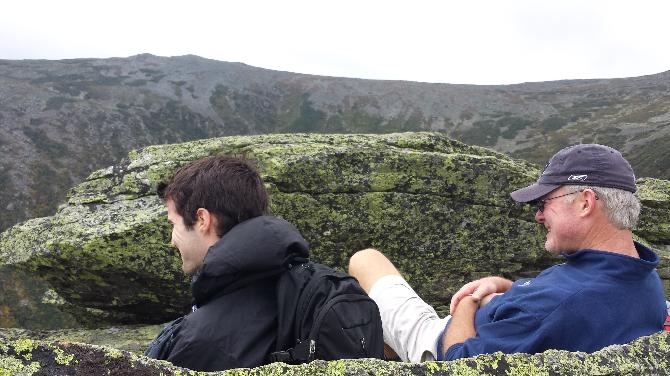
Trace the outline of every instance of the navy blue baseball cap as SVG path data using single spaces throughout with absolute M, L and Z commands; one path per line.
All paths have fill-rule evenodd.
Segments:
M 524 188 L 515 191 L 510 194 L 515 201 L 524 203 L 534 201 L 563 185 L 586 185 L 590 186 L 616 188 L 632 192 L 636 192 L 636 179 L 631 166 L 619 151 L 607 146 L 596 144 L 580 144 L 565 148 L 556 153 L 550 160 L 536 183 Z

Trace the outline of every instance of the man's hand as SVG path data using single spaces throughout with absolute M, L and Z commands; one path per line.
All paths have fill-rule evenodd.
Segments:
M 484 297 L 493 294 L 506 292 L 512 285 L 512 281 L 499 277 L 487 277 L 467 283 L 458 291 L 452 296 L 450 307 L 450 313 L 454 313 L 458 304 L 465 296 L 471 296 L 476 302 L 480 302 Z M 487 303 L 493 295 L 485 302 Z
M 447 351 L 452 345 L 463 342 L 476 335 L 475 320 L 476 311 L 481 306 L 485 305 L 494 297 L 506 291 L 512 286 L 512 282 L 506 279 L 499 277 L 487 277 L 469 283 L 465 285 L 452 297 L 450 311 L 452 317 L 442 339 L 443 351 Z M 463 300 L 463 304 L 458 304 Z
M 452 316 L 442 339 L 442 347 L 445 354 L 451 346 L 457 343 L 461 343 L 470 338 L 476 335 L 475 322 L 475 315 L 478 308 L 478 302 L 473 299 L 471 295 L 465 295 L 462 300 L 462 304 L 458 305 L 458 309 L 451 312 Z
M 484 306 L 490 302 L 492 298 L 493 298 L 499 295 L 501 295 L 504 293 L 493 293 L 486 296 L 479 300 L 479 306 L 480 308 Z

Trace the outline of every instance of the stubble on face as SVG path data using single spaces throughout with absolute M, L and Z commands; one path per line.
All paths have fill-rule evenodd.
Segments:
M 171 243 L 173 247 L 177 248 L 180 254 L 182 262 L 182 269 L 185 274 L 190 275 L 196 274 L 202 265 L 207 249 L 202 243 L 202 238 L 195 228 L 188 229 L 185 224 L 182 216 L 177 213 L 174 201 L 168 199 L 167 203 L 168 219 L 172 226 Z
M 575 208 L 569 199 L 559 198 L 559 199 L 546 202 L 544 213 L 536 213 L 536 220 L 543 225 L 546 231 L 545 249 L 552 254 L 569 253 L 573 252 L 579 249 L 578 242 L 581 236 L 580 227 L 578 218 L 574 212 Z M 553 191 L 549 197 L 563 193 L 560 191 Z

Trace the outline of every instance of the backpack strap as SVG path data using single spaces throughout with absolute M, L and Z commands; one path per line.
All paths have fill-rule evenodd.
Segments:
M 275 362 L 283 362 L 289 364 L 296 364 L 310 362 L 314 359 L 316 348 L 316 342 L 312 339 L 306 340 L 299 343 L 293 348 L 287 350 L 270 353 L 268 357 L 270 363 Z
M 294 266 L 309 262 L 309 257 L 303 257 L 298 255 L 294 253 L 290 253 L 284 260 L 283 265 L 288 269 L 292 268 Z
M 277 326 L 277 336 L 276 351 L 268 354 L 267 359 L 268 363 L 279 362 L 290 364 L 298 364 L 307 362 L 314 359 L 316 343 L 312 340 L 306 340 L 297 344 L 292 348 L 285 349 L 289 345 L 295 342 L 296 338 L 291 334 L 289 328 L 293 328 L 295 319 L 294 314 L 289 314 L 290 322 L 285 323 L 279 322 Z M 287 273 L 290 269 L 309 262 L 309 257 L 301 256 L 295 253 L 291 253 L 283 260 L 283 271 Z M 279 302 L 278 307 L 280 311 L 279 320 L 282 321 L 281 311 L 281 307 L 289 304 L 278 295 Z M 292 309 L 296 308 L 291 305 Z

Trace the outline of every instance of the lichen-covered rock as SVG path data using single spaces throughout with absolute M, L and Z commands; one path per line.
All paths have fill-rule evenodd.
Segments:
M 670 181 L 651 178 L 642 178 L 637 181 L 638 186 L 638 190 L 637 194 L 643 206 L 641 216 L 636 231 L 637 234 L 650 242 L 662 247 L 664 245 L 666 250 L 670 250 Z
M 142 355 L 152 340 L 156 337 L 163 327 L 163 325 L 153 325 L 143 326 L 134 325 L 130 326 L 119 326 L 96 329 L 83 329 L 79 328 L 50 330 L 31 330 L 16 328 L 0 328 L 0 337 L 8 341 L 29 340 L 36 340 L 48 342 L 75 342 L 101 346 L 105 346 L 134 353 L 138 355 Z
M 469 146 L 435 133 L 407 133 L 381 135 L 269 135 L 219 138 L 172 145 L 154 146 L 130 153 L 128 158 L 117 166 L 94 172 L 85 182 L 73 188 L 68 201 L 53 217 L 35 219 L 14 227 L 0 235 L 0 264 L 10 264 L 45 277 L 63 299 L 80 309 L 79 316 L 94 315 L 97 320 L 127 323 L 157 323 L 166 321 L 186 311 L 189 303 L 188 281 L 181 271 L 179 254 L 169 246 L 169 231 L 164 204 L 153 194 L 157 183 L 168 178 L 179 165 L 215 153 L 245 154 L 256 161 L 272 197 L 272 212 L 296 224 L 311 245 L 314 260 L 344 268 L 351 253 L 368 246 L 382 249 L 399 267 L 420 295 L 444 314 L 451 294 L 465 282 L 488 274 L 502 275 L 512 279 L 532 275 L 557 261 L 543 250 L 544 229 L 534 223 L 531 208 L 511 202 L 508 193 L 535 180 L 540 171 L 534 166 L 482 148 Z M 642 238 L 663 250 L 664 261 L 668 259 L 670 240 L 667 181 L 645 180 Z M 664 262 L 661 274 L 669 280 L 668 263 Z
M 87 344 L 60 342 L 48 342 L 26 339 L 11 341 L 0 336 L 0 375 L 135 375 L 181 375 L 196 374 L 184 369 L 180 369 L 167 362 L 156 361 L 124 351 L 116 349 Z
M 58 308 L 65 303 L 64 299 L 58 297 L 54 290 L 39 278 L 24 271 L 17 270 L 11 266 L 0 267 L 0 328 L 11 327 L 18 327 L 32 329 L 70 328 L 79 326 L 77 319 Z
M 276 363 L 252 369 L 238 369 L 208 373 L 195 372 L 173 366 L 167 362 L 154 360 L 125 351 L 85 344 L 23 340 L 11 341 L 0 336 L 0 375 L 104 375 L 191 375 L 204 374 L 234 376 L 256 376 L 285 375 L 302 376 L 321 375 L 325 376 L 400 375 L 452 375 L 456 376 L 501 375 L 535 376 L 540 375 L 611 375 L 670 375 L 670 334 L 665 331 L 650 336 L 641 338 L 625 345 L 614 345 L 590 354 L 553 350 L 533 355 L 496 353 L 447 362 L 405 363 L 366 359 L 357 360 L 317 361 L 302 365 L 290 366 L 283 363 Z

